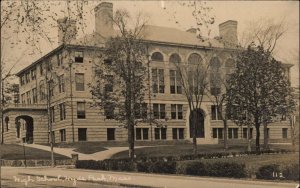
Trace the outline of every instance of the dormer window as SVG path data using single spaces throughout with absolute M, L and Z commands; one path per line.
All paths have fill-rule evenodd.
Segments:
M 83 63 L 83 59 L 84 55 L 83 57 L 83 52 L 81 51 L 76 51 L 75 54 L 75 63 Z

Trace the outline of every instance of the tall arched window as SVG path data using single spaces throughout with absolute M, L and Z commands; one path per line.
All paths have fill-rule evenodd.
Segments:
M 214 95 L 219 95 L 221 92 L 221 85 L 222 83 L 221 74 L 220 67 L 221 69 L 221 64 L 220 60 L 216 57 L 213 57 L 210 61 L 210 65 L 211 69 L 210 74 L 210 84 L 211 94 Z
M 181 61 L 181 59 L 179 55 L 175 53 L 171 55 L 169 59 L 169 62 L 172 63 L 180 63 Z
M 189 57 L 188 60 L 188 64 L 196 65 L 200 63 L 202 63 L 202 61 L 203 61 L 201 56 L 200 55 L 196 53 L 192 53 Z
M 151 60 L 154 61 L 159 61 L 163 62 L 164 61 L 163 56 L 160 52 L 154 52 L 151 56 Z
M 233 73 L 235 66 L 235 62 L 234 60 L 230 58 L 231 59 L 227 59 L 225 63 L 225 75 L 226 73 L 225 77 L 226 81 L 229 81 L 230 78 L 232 73 Z

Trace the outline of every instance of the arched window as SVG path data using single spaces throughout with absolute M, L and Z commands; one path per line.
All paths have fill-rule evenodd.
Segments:
M 221 74 L 220 70 L 221 64 L 220 60 L 216 57 L 213 57 L 210 61 L 211 70 L 210 75 L 210 90 L 212 95 L 219 95 L 221 92 L 221 82 L 222 82 L 221 78 Z
M 181 59 L 179 55 L 175 53 L 171 55 L 169 59 L 169 62 L 172 63 L 180 63 L 181 61 Z
M 210 64 L 213 71 L 219 71 L 220 67 L 221 67 L 221 63 L 219 59 L 220 58 L 214 57 L 210 60 Z
M 164 61 L 163 56 L 160 52 L 154 52 L 151 57 L 151 60 L 154 61 L 162 61 L 160 62 Z
M 193 53 L 189 56 L 188 60 L 188 64 L 193 64 L 193 65 L 197 64 L 202 63 L 202 58 L 199 54 L 195 53 Z

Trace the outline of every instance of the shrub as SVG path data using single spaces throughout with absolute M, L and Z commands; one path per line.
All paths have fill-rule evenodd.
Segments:
M 265 165 L 260 167 L 256 173 L 256 178 L 259 179 L 266 179 L 270 180 L 277 179 L 276 174 L 279 174 L 279 165 L 275 164 L 268 164 L 270 165 Z
M 243 164 L 232 162 L 215 162 L 189 161 L 185 161 L 183 162 L 179 162 L 178 161 L 176 170 L 177 174 L 184 174 L 201 176 L 205 176 L 226 177 L 230 177 L 241 178 L 246 177 L 246 172 L 245 165 Z
M 243 178 L 247 176 L 247 175 L 245 167 L 245 164 L 243 164 L 232 162 L 214 162 L 216 163 L 211 163 L 207 165 L 208 174 L 209 176 L 222 177 L 226 177 Z
M 155 162 L 150 161 L 148 162 L 138 162 L 136 167 L 138 172 L 144 172 L 157 173 L 161 173 L 174 174 L 176 171 L 176 162 L 174 161 L 153 161 Z
M 293 180 L 298 181 L 299 179 L 299 164 L 295 163 L 296 164 L 292 164 L 284 167 L 283 170 L 283 177 L 288 180 Z
M 205 164 L 199 161 L 193 161 L 186 163 L 186 164 L 185 168 L 183 172 L 184 172 L 184 174 L 192 175 L 205 176 L 207 175 L 206 167 Z

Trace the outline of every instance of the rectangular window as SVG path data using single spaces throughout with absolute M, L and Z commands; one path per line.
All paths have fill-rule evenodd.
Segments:
M 104 90 L 105 88 L 105 93 L 113 92 L 113 75 L 107 75 L 105 76 L 106 80 L 105 78 L 106 83 L 104 87 L 105 87 Z
M 65 90 L 64 75 L 60 75 L 58 78 L 59 93 L 61 93 L 65 91 Z
M 136 128 L 136 140 L 148 140 L 148 133 L 149 129 L 147 128 Z
M 184 139 L 184 128 L 173 128 L 172 131 L 173 138 L 174 140 L 177 139 Z
M 173 94 L 182 94 L 182 88 L 180 82 L 180 76 L 177 71 L 173 70 L 170 70 L 170 93 Z
M 228 128 L 228 138 L 231 139 L 237 139 L 238 137 L 238 128 Z
M 164 83 L 164 70 L 162 69 L 152 69 L 152 81 L 153 93 L 164 93 L 165 86 Z
M 155 139 L 158 140 L 166 140 L 166 136 L 167 130 L 166 128 L 157 128 L 153 129 L 155 130 Z
M 27 83 L 31 82 L 30 81 L 30 72 L 27 72 L 25 75 L 26 84 Z
M 83 63 L 84 58 L 83 53 L 83 51 L 76 51 L 75 54 L 75 63 Z
M 148 128 L 144 128 L 142 129 L 143 135 L 143 140 L 148 140 L 149 138 L 148 133 L 149 135 L 149 129 Z
M 115 140 L 115 128 L 107 128 L 107 140 Z
M 43 75 L 44 71 L 43 73 L 43 64 L 40 64 L 39 68 L 40 70 L 40 75 Z
M 66 130 L 65 129 L 61 129 L 60 132 L 60 138 L 61 142 L 65 142 L 66 140 Z
M 106 118 L 107 119 L 113 119 L 114 117 L 114 106 L 112 104 L 108 103 L 106 105 L 105 103 L 104 110 L 104 115 Z
M 27 91 L 29 92 L 26 92 L 27 104 L 31 104 L 31 91 Z
M 41 83 L 40 86 L 40 100 L 44 100 L 46 97 L 45 92 L 45 88 L 43 83 Z
M 218 112 L 217 105 L 212 105 L 211 108 L 211 116 L 212 120 L 221 120 L 221 114 Z
M 36 79 L 36 69 L 35 67 L 32 71 L 31 69 L 31 79 L 34 80 Z
M 21 100 L 22 104 L 23 104 L 27 103 L 25 101 L 25 94 L 21 94 Z
M 58 53 L 56 57 L 57 57 L 57 64 L 58 66 L 62 65 L 62 53 Z
M 65 120 L 66 118 L 66 114 L 65 103 L 61 103 L 60 105 L 59 103 L 60 116 L 60 120 Z
M 282 138 L 286 139 L 287 137 L 288 139 L 288 129 L 286 128 L 282 128 Z
M 166 115 L 165 110 L 165 104 L 153 104 L 153 114 L 155 119 L 165 119 L 165 113 Z
M 171 104 L 171 119 L 177 119 L 176 116 L 177 115 L 176 110 L 176 104 Z
M 223 128 L 213 128 L 213 138 L 223 139 Z
M 147 117 L 147 104 L 145 103 L 136 103 L 135 106 L 135 119 L 146 119 Z
M 267 128 L 267 138 L 271 138 L 269 137 L 270 135 L 270 130 L 271 129 Z
M 37 102 L 37 90 L 38 89 L 34 88 L 33 87 L 32 92 L 33 104 L 36 104 Z
M 248 135 L 248 128 L 243 128 L 243 138 L 246 139 L 247 139 Z M 249 139 L 252 139 L 253 135 L 253 128 L 250 128 L 250 132 Z
M 140 128 L 136 128 L 136 140 L 141 140 L 142 138 L 142 129 Z
M 51 122 L 55 122 L 55 109 L 53 105 L 51 108 L 50 106 L 50 114 Z
M 77 118 L 80 119 L 85 119 L 86 118 L 85 103 L 86 102 L 77 102 Z
M 78 141 L 87 141 L 87 128 L 78 128 Z
M 154 119 L 159 119 L 159 104 L 153 104 L 153 113 Z
M 178 139 L 177 128 L 172 128 L 172 131 L 173 139 Z
M 50 82 L 49 80 L 49 94 L 50 96 L 54 96 L 54 83 L 52 79 Z
M 183 119 L 183 110 L 182 112 L 183 105 L 179 104 L 175 105 L 177 104 L 171 104 L 171 119 Z
M 77 91 L 84 91 L 84 74 L 82 73 L 76 73 L 75 76 L 76 90 Z
M 156 128 L 154 129 L 155 133 L 155 140 L 159 140 L 160 138 L 160 128 Z
M 23 74 L 22 76 L 21 74 L 20 79 L 21 86 L 25 84 L 25 78 Z
M 233 128 L 233 133 L 234 139 L 237 139 L 238 137 L 238 128 Z

